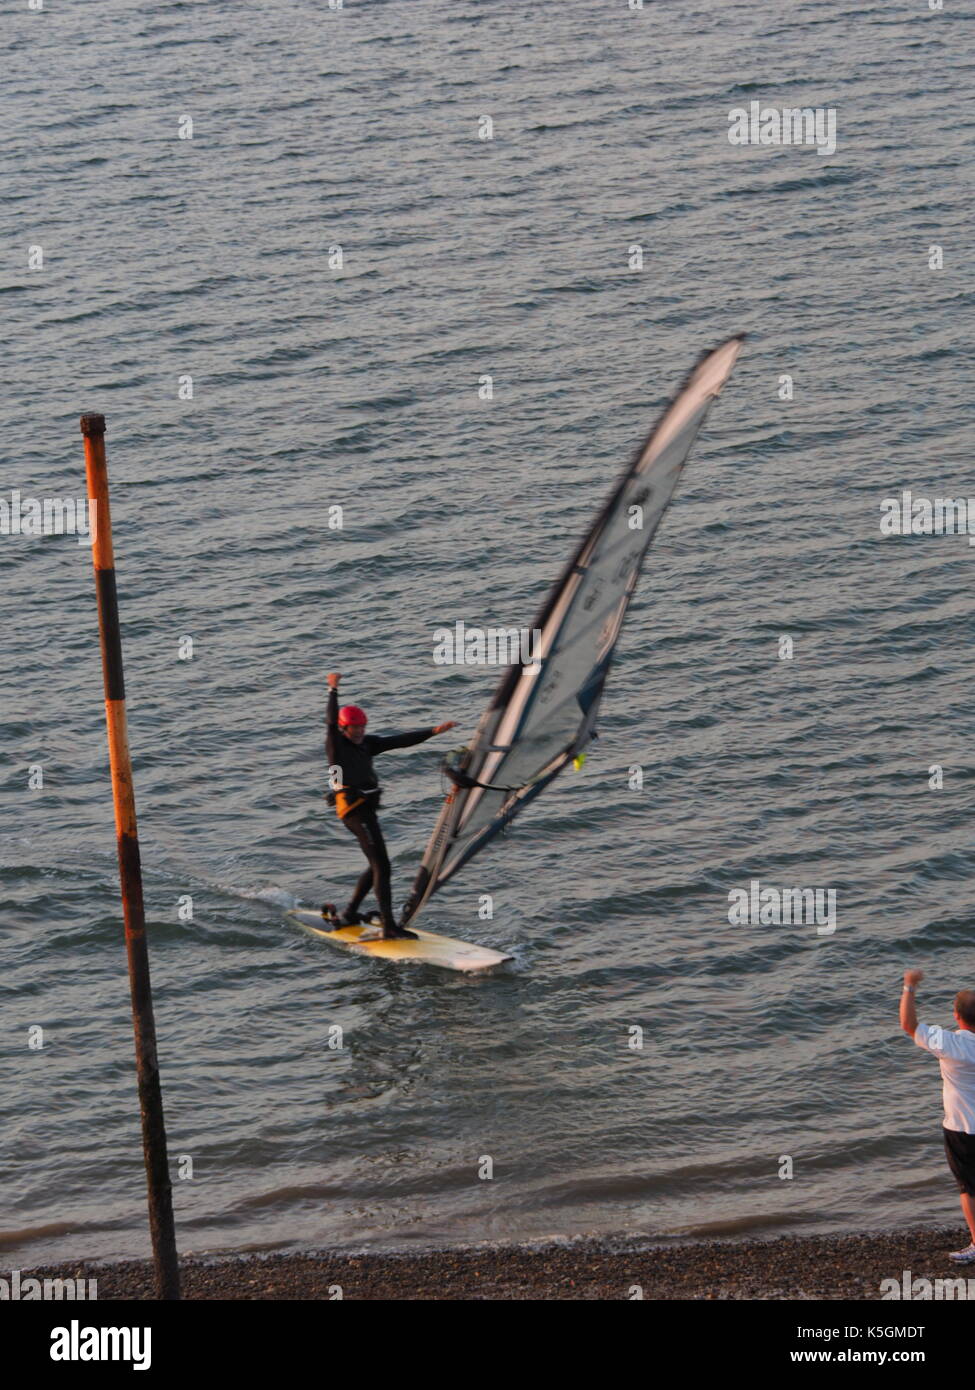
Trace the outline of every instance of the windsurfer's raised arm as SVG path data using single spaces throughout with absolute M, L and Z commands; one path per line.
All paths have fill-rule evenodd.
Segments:
M 337 748 L 338 722 L 338 684 L 341 678 L 340 673 L 329 673 L 327 678 L 329 686 L 329 693 L 326 710 L 326 755 L 329 765 L 333 766 L 338 763 Z

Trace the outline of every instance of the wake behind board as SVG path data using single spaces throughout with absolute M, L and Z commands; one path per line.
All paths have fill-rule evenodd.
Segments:
M 287 914 L 299 922 L 308 932 L 354 953 L 396 961 L 413 961 L 455 971 L 475 971 L 490 968 L 511 959 L 509 955 L 437 934 L 416 929 L 417 939 L 359 939 L 375 932 L 375 927 L 367 925 L 330 928 L 321 915 L 311 910 L 293 910 Z

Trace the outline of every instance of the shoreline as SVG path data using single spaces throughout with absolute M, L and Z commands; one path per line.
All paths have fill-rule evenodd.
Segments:
M 964 1231 L 954 1226 L 838 1236 L 779 1236 L 765 1240 L 709 1241 L 678 1245 L 614 1248 L 597 1241 L 516 1246 L 484 1246 L 413 1253 L 332 1254 L 328 1252 L 191 1256 L 181 1261 L 183 1299 L 191 1300 L 493 1300 L 727 1300 L 880 1300 L 882 1279 L 902 1281 L 906 1270 L 912 1279 L 971 1279 L 975 1288 L 975 1265 L 954 1265 L 946 1253 L 967 1244 Z M 98 1301 L 151 1299 L 155 1296 L 149 1261 L 105 1262 L 72 1261 L 21 1270 L 21 1282 L 27 1278 L 98 1279 Z

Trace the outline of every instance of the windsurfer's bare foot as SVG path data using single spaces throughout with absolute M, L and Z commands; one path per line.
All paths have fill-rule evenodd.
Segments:
M 383 929 L 383 939 L 407 939 L 418 940 L 418 934 L 401 926 L 393 926 L 395 927 Z

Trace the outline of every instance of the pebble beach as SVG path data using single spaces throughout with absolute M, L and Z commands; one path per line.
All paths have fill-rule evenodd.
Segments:
M 574 1242 L 522 1247 L 493 1246 L 412 1254 L 272 1254 L 184 1260 L 181 1265 L 183 1298 L 191 1300 L 330 1300 L 402 1301 L 481 1300 L 513 1301 L 610 1300 L 879 1300 L 884 1279 L 938 1279 L 975 1277 L 975 1267 L 954 1266 L 946 1253 L 965 1244 L 959 1229 L 947 1228 L 833 1236 L 787 1237 L 764 1241 L 723 1241 L 645 1248 Z M 134 1261 L 110 1264 L 76 1262 L 24 1271 L 21 1278 L 97 1278 L 99 1301 L 153 1299 L 154 1289 L 150 1263 Z

